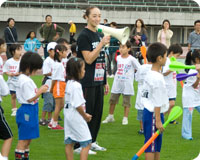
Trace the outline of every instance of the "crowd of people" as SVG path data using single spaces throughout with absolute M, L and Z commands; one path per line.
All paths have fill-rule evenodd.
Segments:
M 66 158 L 69 160 L 73 160 L 73 152 L 79 152 L 81 160 L 86 160 L 89 154 L 96 154 L 96 151 L 105 151 L 108 150 L 97 143 L 97 139 L 101 123 L 106 123 L 115 122 L 114 113 L 115 107 L 119 100 L 121 94 L 123 98 L 124 115 L 122 121 L 122 125 L 128 125 L 128 117 L 131 105 L 131 98 L 134 94 L 134 80 L 138 81 L 138 88 L 135 106 L 137 110 L 137 119 L 140 123 L 139 134 L 144 134 L 146 143 L 152 135 L 157 129 L 162 133 L 163 131 L 164 115 L 169 114 L 175 103 L 177 92 L 176 72 L 170 70 L 169 65 L 171 56 L 177 58 L 184 52 L 179 44 L 171 44 L 171 39 L 174 33 L 170 29 L 170 24 L 169 20 L 164 20 L 157 36 L 157 42 L 153 43 L 148 46 L 147 55 L 148 64 L 144 64 L 140 51 L 141 46 L 147 47 L 148 36 L 146 27 L 142 19 L 137 19 L 134 27 L 131 32 L 129 40 L 125 44 L 121 44 L 116 38 L 109 36 L 105 36 L 95 30 L 101 19 L 101 11 L 96 7 L 90 7 L 86 9 L 83 17 L 88 23 L 78 36 L 77 40 L 73 39 L 76 32 L 76 27 L 73 21 L 69 21 L 70 26 L 70 42 L 63 38 L 64 29 L 58 25 L 52 22 L 52 15 L 47 15 L 45 19 L 47 21 L 41 26 L 40 31 L 41 36 L 44 40 L 41 42 L 37 39 L 34 31 L 29 32 L 25 41 L 24 46 L 26 53 L 22 54 L 22 46 L 17 44 L 18 38 L 14 18 L 8 18 L 8 25 L 5 30 L 5 41 L 0 38 L 0 54 L 6 52 L 7 60 L 4 65 L 0 56 L 0 96 L 5 96 L 11 94 L 12 113 L 11 116 L 16 116 L 16 121 L 18 128 L 18 142 L 15 151 L 15 160 L 28 160 L 31 141 L 39 137 L 39 125 L 46 126 L 53 130 L 64 130 L 64 138 Z M 195 107 L 200 113 L 200 90 L 199 86 L 200 78 L 200 49 L 200 20 L 196 20 L 194 24 L 195 30 L 190 34 L 188 42 L 188 53 L 186 59 L 186 63 L 191 65 L 192 63 L 196 65 L 196 70 L 189 70 L 189 73 L 197 73 L 197 75 L 187 79 L 183 87 L 183 110 L 182 135 L 183 139 L 192 140 L 192 114 Z M 0 106 L 0 138 L 4 140 L 0 155 L 0 160 L 7 160 L 12 143 L 13 134 L 4 116 L 3 107 Z M 159 160 L 162 141 L 162 134 L 160 134 L 156 140 L 145 151 L 145 160 Z M 109 87 L 106 76 L 114 78 L 111 90 L 109 113 L 105 120 L 101 121 L 103 112 L 104 98 L 109 92 Z M 37 89 L 36 85 L 30 76 L 35 75 L 40 68 L 44 76 L 41 87 Z M 43 106 L 41 118 L 39 121 L 38 108 L 38 99 L 42 95 L 43 99 Z M 58 124 L 59 114 L 63 110 L 64 114 L 64 128 Z M 104 19 L 104 25 L 117 28 L 117 23 L 112 21 L 109 25 L 107 19 Z M 44 61 L 37 52 L 42 45 L 44 49 Z M 3 74 L 8 75 L 8 79 L 7 84 L 3 78 Z M 22 105 L 17 109 L 16 105 L 16 99 Z M 171 124 L 179 124 L 175 120 Z M 106 47 L 110 44 L 109 48 Z

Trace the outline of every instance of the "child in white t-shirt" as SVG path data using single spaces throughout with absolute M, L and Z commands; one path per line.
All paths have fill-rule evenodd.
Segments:
M 39 124 L 43 126 L 47 125 L 50 121 L 52 117 L 52 112 L 54 111 L 55 105 L 55 101 L 53 96 L 51 92 L 50 94 L 50 90 L 52 81 L 52 73 L 54 62 L 55 46 L 58 44 L 55 42 L 50 42 L 47 46 L 47 51 L 49 54 L 49 55 L 44 61 L 42 69 L 44 77 L 42 84 L 44 84 L 48 86 L 49 88 L 47 92 L 43 94 L 44 103 L 43 106 L 42 116 L 40 120 Z M 46 120 L 46 115 L 48 112 L 48 120 Z
M 38 99 L 41 94 L 46 92 L 48 90 L 48 86 L 44 85 L 38 89 L 37 88 L 36 84 L 34 82 L 30 77 L 30 76 L 35 74 L 37 70 L 42 68 L 43 62 L 43 61 L 40 55 L 32 52 L 27 52 L 21 58 L 19 70 L 21 73 L 18 78 L 17 88 L 16 89 L 16 93 L 17 99 L 21 106 L 17 111 L 16 117 L 16 121 L 18 128 L 18 143 L 15 152 L 15 158 L 16 160 L 20 160 L 29 159 L 29 147 L 32 140 L 38 138 L 39 136 L 39 129 L 38 108 Z
M 192 134 L 192 120 L 193 110 L 196 109 L 200 114 L 200 70 L 198 69 L 199 70 L 190 69 L 188 73 L 189 74 L 197 73 L 197 76 L 192 76 L 187 78 L 184 85 L 182 95 L 183 112 L 182 127 L 182 137 L 187 140 L 191 140 L 193 139 Z M 187 62 L 191 61 L 191 64 L 199 65 L 200 63 L 200 50 L 194 50 L 192 54 L 190 53 L 186 56 L 186 60 Z
M 66 147 L 65 145 L 65 149 L 66 155 L 68 160 L 72 160 L 73 158 L 73 147 L 76 142 L 79 142 L 82 149 L 80 153 L 80 158 L 81 160 L 85 160 L 87 159 L 89 150 L 91 146 L 92 140 L 92 138 L 87 123 L 91 120 L 92 116 L 86 113 L 85 102 L 86 102 L 83 96 L 82 86 L 81 85 L 79 81 L 84 77 L 85 73 L 85 64 L 83 60 L 79 58 L 70 58 L 67 64 L 67 71 L 66 69 L 67 77 L 67 84 L 65 92 L 65 98 L 64 119 L 65 141 Z
M 58 117 L 61 110 L 63 109 L 64 105 L 65 90 L 66 84 L 65 80 L 66 76 L 66 72 L 64 67 L 62 63 L 62 59 L 67 57 L 67 50 L 66 46 L 62 45 L 57 45 L 55 48 L 54 62 L 52 74 L 52 83 L 51 87 L 50 92 L 53 93 L 53 97 L 55 98 L 55 109 L 54 114 L 52 118 L 50 123 L 49 123 L 48 127 L 54 130 L 63 130 L 64 128 L 59 125 L 58 122 Z
M 16 84 L 18 80 L 19 72 L 19 65 L 22 52 L 22 48 L 20 44 L 12 44 L 9 49 L 12 56 L 12 58 L 8 59 L 5 63 L 3 68 L 3 72 L 7 75 L 8 75 L 8 79 L 7 84 L 8 84 L 11 96 L 12 112 L 11 116 L 16 116 L 17 109 L 16 102 Z
M 175 102 L 177 94 L 177 87 L 176 72 L 174 71 L 170 71 L 169 66 L 171 64 L 170 59 L 172 56 L 176 58 L 177 58 L 181 55 L 183 51 L 180 45 L 178 44 L 173 44 L 169 47 L 168 51 L 168 55 L 166 63 L 164 67 L 163 68 L 163 72 L 162 70 L 164 77 L 165 81 L 168 95 L 169 101 L 170 107 L 169 105 L 168 115 L 169 115 L 171 110 L 175 104 Z M 175 121 L 169 122 L 172 124 L 178 124 L 178 122 L 174 120 Z
M 114 116 L 113 116 L 116 104 L 118 103 L 119 98 L 122 93 L 123 97 L 123 104 L 122 104 L 124 107 L 124 116 L 122 121 L 122 125 L 127 125 L 128 123 L 128 116 L 131 105 L 131 96 L 134 95 L 134 90 L 133 86 L 135 70 L 136 71 L 140 65 L 136 59 L 132 56 L 129 54 L 131 50 L 131 44 L 128 40 L 125 45 L 120 45 L 119 51 L 120 49 L 120 54 L 121 55 L 117 56 L 117 71 L 115 75 L 114 80 L 111 91 L 111 95 L 109 103 L 110 103 L 109 114 L 106 118 L 102 123 L 106 123 L 113 122 L 114 120 Z
M 164 120 L 164 113 L 168 110 L 169 106 L 169 102 L 165 83 L 164 78 L 161 72 L 161 67 L 165 65 L 167 57 L 167 50 L 166 46 L 162 44 L 157 42 L 152 44 L 148 47 L 147 55 L 148 59 L 152 64 L 152 68 L 151 69 L 147 74 L 145 79 L 144 82 L 141 93 L 142 97 L 141 101 L 143 106 L 144 106 L 143 115 L 143 124 L 145 140 L 144 144 L 145 143 L 151 138 L 152 134 L 153 133 L 157 130 L 159 130 L 161 134 L 157 137 L 155 141 L 145 150 L 145 160 L 160 160 L 160 153 L 162 142 L 162 133 L 164 130 L 163 126 Z

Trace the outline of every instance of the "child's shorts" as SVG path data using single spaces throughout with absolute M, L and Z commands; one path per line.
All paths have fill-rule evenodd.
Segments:
M 43 107 L 43 111 L 48 112 L 53 112 L 55 108 L 55 100 L 52 94 L 53 93 L 47 92 L 45 93 L 43 93 L 44 104 Z
M 56 82 L 53 88 L 53 97 L 56 98 L 64 98 L 65 94 L 65 92 L 66 82 L 62 81 L 56 81 Z
M 157 130 L 156 125 L 155 118 L 155 114 L 154 112 L 150 112 L 145 108 L 144 107 L 143 114 L 143 124 L 145 140 L 144 144 L 145 143 L 146 143 Z M 146 152 L 160 152 L 162 143 L 162 134 L 160 134 L 155 140 L 145 151 Z M 164 114 L 162 114 L 164 113 L 160 114 L 161 118 L 161 122 L 164 123 Z
M 131 95 L 123 95 L 122 93 L 123 98 L 123 102 L 122 106 L 127 107 L 131 107 Z M 118 104 L 119 100 L 119 98 L 121 94 L 119 94 L 111 93 L 110 99 L 109 102 L 111 104 Z
M 4 111 L 3 109 L 0 105 L 0 127 L 1 125 L 0 130 L 0 139 L 5 140 L 10 138 L 13 137 L 12 131 L 11 130 L 6 120 L 5 121 L 4 113 L 3 115 Z
M 70 144 L 75 143 L 73 144 L 78 143 L 80 144 L 80 147 L 84 148 L 88 146 L 88 145 L 92 143 L 92 140 L 91 139 L 86 141 L 80 142 L 75 141 L 70 138 L 68 138 L 65 140 L 65 144 Z
M 143 110 L 137 110 L 137 120 L 142 121 L 143 119 Z
M 33 105 L 29 104 L 22 104 L 20 108 L 17 111 L 16 117 L 16 121 L 18 126 L 18 139 L 21 140 L 27 140 L 34 139 L 39 137 L 39 128 L 38 111 L 38 103 L 37 103 Z

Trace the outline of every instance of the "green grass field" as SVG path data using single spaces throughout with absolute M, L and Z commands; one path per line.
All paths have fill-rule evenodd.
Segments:
M 135 154 L 143 145 L 144 140 L 144 136 L 137 133 L 139 129 L 139 123 L 136 119 L 137 112 L 134 107 L 135 101 L 135 95 L 132 99 L 132 107 L 129 116 L 129 124 L 126 126 L 122 126 L 121 122 L 123 117 L 123 112 L 122 101 L 120 98 L 120 103 L 116 106 L 115 115 L 115 122 L 107 124 L 102 124 L 98 137 L 98 143 L 102 146 L 107 148 L 107 152 L 98 152 L 97 155 L 90 155 L 88 159 L 91 160 L 131 160 Z M 163 139 L 163 143 L 161 153 L 161 160 L 190 160 L 196 157 L 200 150 L 200 129 L 199 125 L 200 117 L 197 111 L 194 111 L 193 118 L 193 141 L 188 141 L 181 138 L 181 131 L 182 115 L 177 121 L 180 123 L 177 125 L 168 125 L 164 133 Z M 50 130 L 46 127 L 40 126 L 40 138 L 32 141 L 30 148 L 30 160 L 64 160 L 65 156 L 64 147 L 65 149 L 64 140 L 64 131 L 56 131 Z M 14 136 L 12 146 L 10 153 L 9 160 L 14 160 L 14 149 L 15 149 L 18 137 L 17 132 L 17 126 L 15 121 L 15 117 L 10 117 L 11 109 L 10 96 L 8 96 L 3 98 L 3 102 L 2 105 L 4 109 L 6 118 L 13 132 Z M 104 107 L 104 111 L 102 119 L 105 119 L 108 113 L 109 105 L 108 101 L 109 101 L 110 94 L 105 96 Z M 179 83 L 178 88 L 178 93 L 176 105 L 182 106 L 181 100 L 181 96 L 182 90 Z M 39 88 L 41 82 L 42 76 L 34 76 L 33 78 Z M 41 118 L 41 113 L 43 101 L 40 97 L 39 103 L 40 111 L 39 115 Z M 77 160 L 79 159 L 79 155 L 75 154 L 74 159 Z M 108 79 L 111 88 L 113 79 Z M 137 86 L 135 82 L 135 93 L 137 93 Z M 144 160 L 144 154 L 138 159 Z M 1 148 L 2 141 L 0 141 L 0 146 Z M 63 125 L 63 121 L 61 121 L 61 125 Z M 63 119 L 63 114 L 61 114 L 61 115 Z

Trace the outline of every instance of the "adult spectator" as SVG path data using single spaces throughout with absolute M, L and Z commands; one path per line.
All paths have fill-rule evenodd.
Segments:
M 54 23 L 52 23 L 52 16 L 50 15 L 48 15 L 45 17 L 46 23 L 42 24 L 42 25 L 40 29 L 40 34 L 43 39 L 44 39 L 42 43 L 43 43 L 44 52 L 44 56 L 45 58 L 48 57 L 47 46 L 49 42 L 54 42 L 60 38 L 63 34 L 64 33 L 64 29 L 58 25 Z
M 70 38 L 70 44 L 74 43 L 75 42 L 77 41 L 74 39 L 74 37 L 76 33 L 76 26 L 72 20 L 71 20 L 67 23 L 70 24 L 70 30 L 69 28 Z
M 188 51 L 192 50 L 193 51 L 195 49 L 200 49 L 200 20 L 196 20 L 194 23 L 194 31 L 190 33 L 188 41 Z
M 146 27 L 142 19 L 138 19 L 135 21 L 135 25 L 130 34 L 130 41 L 132 44 L 132 46 L 133 56 L 139 59 L 139 60 L 141 64 L 142 57 L 140 52 L 140 48 L 142 45 L 146 45 L 147 39 L 147 32 Z
M 164 20 L 162 24 L 162 28 L 163 29 L 159 30 L 157 37 L 157 42 L 159 42 L 163 44 L 164 44 L 168 49 L 171 44 L 171 39 L 173 35 L 173 33 L 170 29 L 170 21 L 166 19 L 167 20 Z
M 9 50 L 11 49 L 9 49 L 12 44 L 17 42 L 18 40 L 17 30 L 16 30 L 15 26 L 15 22 L 14 18 L 8 18 L 7 22 L 7 26 L 4 31 L 4 35 L 7 46 L 7 50 L 6 53 L 7 59 L 11 58 L 12 56 Z
M 85 62 L 85 75 L 81 82 L 83 90 L 85 101 L 86 99 L 86 112 L 92 116 L 92 120 L 88 124 L 92 137 L 92 141 L 91 150 L 99 150 L 103 151 L 107 150 L 103 147 L 100 147 L 96 142 L 97 137 L 100 127 L 103 109 L 104 91 L 105 87 L 105 94 L 108 94 L 109 87 L 106 81 L 105 55 L 104 46 L 110 42 L 110 36 L 105 36 L 101 38 L 101 34 L 96 31 L 96 26 L 100 23 L 101 15 L 100 10 L 96 7 L 92 6 L 88 8 L 87 7 L 84 17 L 87 21 L 87 25 L 81 32 L 77 40 L 77 44 L 78 48 L 77 57 L 82 58 Z
M 103 25 L 108 26 L 109 26 L 108 21 L 108 19 L 104 19 L 104 21 Z

